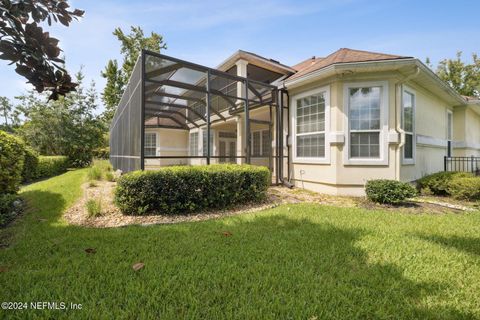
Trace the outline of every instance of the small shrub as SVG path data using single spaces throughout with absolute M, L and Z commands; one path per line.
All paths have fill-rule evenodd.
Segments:
M 114 174 L 110 171 L 109 171 L 105 173 L 105 178 L 106 180 L 111 182 L 115 181 L 115 179 Z
M 379 179 L 377 180 L 371 180 L 367 182 L 365 191 L 366 191 L 367 196 L 371 201 L 384 204 L 397 204 L 403 202 L 405 199 L 413 197 L 416 195 L 416 190 L 413 186 L 408 183 L 398 181 L 394 180 Z
M 90 199 L 86 202 L 85 206 L 87 210 L 88 217 L 97 217 L 102 215 L 102 207 L 101 200 L 99 199 Z
M 36 178 L 40 179 L 41 178 L 46 178 L 58 175 L 63 173 L 67 171 L 69 164 L 68 158 L 64 156 L 40 156 L 36 174 Z
M 419 190 L 423 190 L 428 191 L 435 195 L 446 196 L 444 195 L 449 195 L 448 188 L 452 181 L 457 178 L 472 177 L 473 175 L 467 172 L 440 172 L 433 174 L 429 175 L 422 178 L 417 181 L 417 185 Z M 425 195 L 426 193 L 421 192 Z
M 102 178 L 102 172 L 100 168 L 96 166 L 92 166 L 94 167 L 89 168 L 88 173 L 87 175 L 89 180 L 92 181 L 97 180 L 101 180 Z
M 448 193 L 456 199 L 463 200 L 469 200 L 471 201 L 480 200 L 480 177 L 459 177 L 461 178 L 456 178 L 451 181 L 448 187 Z
M 0 194 L 9 193 L 16 193 L 22 180 L 22 174 L 24 162 L 24 144 L 21 140 L 14 136 L 0 130 Z
M 225 164 L 221 165 L 199 166 L 176 166 L 165 168 L 155 171 L 137 171 L 128 173 L 119 177 L 115 194 L 115 201 L 118 206 L 125 214 L 142 215 L 154 212 L 165 214 L 182 214 L 209 208 L 224 208 L 234 204 L 258 201 L 265 199 L 268 187 L 271 183 L 269 170 L 265 167 L 246 165 Z
M 14 219 L 18 215 L 23 211 L 23 203 L 17 195 L 13 194 L 0 194 L 0 228 L 6 225 Z
M 36 151 L 34 151 L 31 147 L 27 146 L 25 146 L 24 151 L 25 154 L 24 163 L 22 174 L 22 181 L 24 182 L 28 182 L 36 179 L 37 177 L 37 173 L 39 161 L 39 157 Z

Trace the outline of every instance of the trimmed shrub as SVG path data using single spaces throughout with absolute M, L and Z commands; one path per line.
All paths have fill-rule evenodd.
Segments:
M 454 179 L 461 178 L 472 177 L 473 175 L 467 172 L 439 172 L 424 177 L 418 180 L 417 183 L 418 188 L 422 193 L 427 194 L 441 195 L 442 196 L 449 195 L 449 186 Z
M 23 208 L 23 203 L 17 195 L 13 194 L 0 194 L 0 228 L 6 225 L 22 212 Z
M 480 200 L 480 177 L 457 177 L 451 181 L 448 187 L 448 193 L 456 199 L 463 200 L 472 200 L 470 201 Z
M 117 205 L 125 214 L 138 215 L 143 215 L 151 213 L 174 214 L 183 214 L 208 208 L 224 208 L 235 204 L 260 201 L 266 198 L 267 190 L 271 182 L 269 169 L 262 167 L 247 165 L 223 164 L 221 165 L 197 166 L 178 166 L 163 168 L 157 171 L 138 171 L 127 173 L 119 178 L 115 193 L 115 201 Z
M 2 131 L 0 131 L 0 194 L 7 193 L 16 193 L 22 180 L 22 175 L 24 160 L 24 143 L 19 139 L 12 135 Z
M 31 147 L 27 146 L 25 146 L 24 150 L 25 154 L 24 163 L 22 174 L 22 181 L 24 182 L 28 182 L 33 180 L 37 178 L 37 170 L 39 162 L 39 157 L 36 151 L 34 151 Z
M 377 180 L 371 180 L 367 182 L 365 190 L 368 198 L 374 202 L 385 204 L 397 204 L 403 202 L 405 199 L 414 197 L 416 194 L 416 189 L 411 184 L 394 180 L 379 179 Z
M 63 173 L 67 171 L 69 164 L 68 158 L 64 156 L 40 156 L 36 174 L 36 178 L 40 179 L 41 178 L 45 178 L 55 176 Z

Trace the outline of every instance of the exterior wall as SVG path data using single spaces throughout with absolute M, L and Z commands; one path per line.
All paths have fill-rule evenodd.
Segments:
M 145 133 L 152 132 L 157 133 L 157 150 L 156 152 L 157 156 L 188 156 L 188 131 L 175 129 L 155 128 L 145 128 Z M 145 165 L 146 169 L 155 169 L 162 166 L 181 165 L 187 164 L 187 159 L 145 159 Z
M 345 163 L 347 148 L 345 141 L 348 130 L 346 121 L 347 115 L 347 107 L 344 98 L 344 84 L 353 82 L 388 81 L 388 129 L 394 129 L 396 124 L 395 107 L 395 78 L 391 75 L 387 78 L 368 74 L 364 77 L 359 77 L 352 79 L 338 80 L 332 79 L 316 83 L 294 90 L 289 91 L 291 99 L 290 104 L 291 108 L 295 107 L 294 100 L 296 95 L 306 91 L 328 85 L 330 89 L 330 123 L 328 136 L 331 143 L 326 143 L 330 151 L 330 160 L 326 163 L 311 163 L 293 160 L 293 147 L 290 155 L 291 161 L 290 165 L 292 182 L 299 187 L 304 187 L 318 192 L 341 195 L 352 195 L 359 196 L 364 195 L 364 186 L 367 180 L 383 178 L 388 179 L 396 179 L 396 168 L 397 144 L 389 143 L 385 153 L 388 160 L 388 164 L 374 165 L 351 165 Z M 293 129 L 294 122 L 291 118 L 290 133 Z M 289 140 L 290 146 L 295 138 L 293 135 Z
M 470 105 L 466 106 L 455 108 L 454 117 L 454 156 L 480 156 L 480 115 L 475 110 L 476 107 L 480 111 L 480 106 L 476 105 Z
M 428 91 L 413 83 L 408 84 L 415 92 L 416 99 L 415 114 L 415 129 L 416 151 L 414 164 L 401 164 L 401 171 L 400 180 L 405 181 L 414 181 L 426 175 L 444 170 L 444 157 L 447 153 L 447 110 L 452 110 L 451 106 Z M 460 119 L 454 115 L 453 132 L 453 140 L 455 140 L 458 134 L 457 128 L 461 127 Z

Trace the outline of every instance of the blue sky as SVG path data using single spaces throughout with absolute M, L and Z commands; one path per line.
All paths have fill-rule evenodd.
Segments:
M 403 55 L 414 56 L 424 61 L 427 56 L 435 64 L 443 58 L 455 56 L 456 50 L 464 51 L 465 58 L 469 58 L 472 52 L 480 52 L 480 23 L 478 19 L 480 1 L 396 1 L 340 0 L 311 1 L 267 0 L 219 1 L 201 0 L 173 1 L 145 0 L 141 1 L 111 0 L 70 0 L 72 6 L 86 10 L 85 18 L 68 28 L 56 26 L 49 29 L 53 36 L 58 37 L 67 59 L 67 68 L 73 73 L 83 65 L 87 81 L 95 80 L 99 94 L 105 85 L 100 73 L 109 58 L 120 58 L 118 42 L 111 33 L 118 26 L 126 30 L 132 25 L 139 25 L 147 32 L 154 31 L 163 35 L 169 48 L 162 53 L 214 67 L 238 49 L 247 50 L 292 65 L 313 55 L 324 56 L 342 47 Z M 15 73 L 13 67 L 0 59 L 0 95 L 11 98 L 23 92 L 29 87 L 22 78 Z

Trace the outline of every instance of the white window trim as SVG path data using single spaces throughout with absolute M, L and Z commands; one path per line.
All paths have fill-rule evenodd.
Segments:
M 251 144 L 251 148 L 252 156 L 257 157 L 263 157 L 261 158 L 268 157 L 270 156 L 264 154 L 263 145 L 263 132 L 268 132 L 271 130 L 267 129 L 258 129 L 256 130 L 252 130 L 251 133 L 251 140 L 250 138 Z M 254 146 L 253 139 L 253 135 L 255 132 L 259 132 L 260 134 L 260 155 L 256 155 L 256 156 L 253 154 Z
M 202 133 L 200 134 L 199 135 L 199 143 L 198 141 L 199 149 L 199 155 L 205 157 L 207 157 L 207 155 L 204 156 L 203 152 L 204 150 L 204 135 L 207 135 L 207 128 L 205 127 L 198 130 Z M 215 147 L 216 141 L 215 129 L 210 129 L 210 133 L 212 141 L 211 151 L 211 155 L 209 156 L 215 156 L 216 152 L 216 145 Z
M 311 90 L 295 95 L 291 97 L 290 105 L 293 106 L 291 114 L 291 124 L 293 156 L 293 162 L 296 163 L 331 164 L 330 132 L 330 85 L 322 87 Z M 297 157 L 297 149 L 296 145 L 297 135 L 296 126 L 297 128 L 296 118 L 297 108 L 296 101 L 299 99 L 316 94 L 320 93 L 325 92 L 325 127 L 324 131 L 325 141 L 325 157 Z
M 188 147 L 188 155 L 191 156 L 199 156 L 200 152 L 200 134 L 198 129 L 192 129 L 194 130 L 190 130 L 189 134 Z M 191 148 L 190 141 L 191 143 L 190 136 L 191 134 L 195 134 L 193 133 L 197 133 L 197 153 L 194 155 L 190 154 Z
M 403 129 L 406 135 L 407 133 L 404 128 L 404 104 L 403 95 L 405 92 L 413 95 L 413 99 L 414 103 L 412 109 L 413 116 L 412 129 L 413 130 L 412 135 L 412 158 L 405 158 L 405 145 L 402 149 L 402 165 L 414 165 L 416 157 L 416 120 L 415 122 L 416 114 L 416 106 L 417 102 L 416 95 L 416 91 L 409 87 L 410 86 L 403 85 L 402 93 L 401 120 L 401 125 L 402 131 Z M 406 137 L 405 140 L 406 142 Z
M 344 153 L 344 165 L 389 165 L 388 144 L 388 124 L 389 102 L 389 87 L 387 81 L 374 81 L 372 82 L 360 82 L 344 83 L 344 90 L 343 98 L 344 104 L 344 125 L 346 129 Z M 382 87 L 382 91 L 380 105 L 380 117 L 381 123 L 380 123 L 379 152 L 380 158 L 358 158 L 350 159 L 350 128 L 349 113 L 350 109 L 349 102 L 349 88 L 363 88 L 365 87 Z
M 446 112 L 446 144 L 447 142 L 446 149 L 446 154 L 444 155 L 448 156 L 448 142 L 450 141 L 451 150 L 450 155 L 451 158 L 453 155 L 453 138 L 454 126 L 453 111 L 449 109 L 447 109 Z M 449 122 L 448 117 L 450 114 L 451 116 L 451 135 L 449 139 L 448 125 L 449 126 L 448 120 Z
M 158 132 L 145 131 L 145 137 L 148 134 L 154 134 L 155 136 L 155 156 L 159 156 L 159 145 L 158 136 Z M 144 149 L 149 148 L 153 148 L 151 147 L 147 147 L 145 144 Z M 144 152 L 145 154 L 145 149 Z M 146 138 L 145 139 L 146 141 Z

